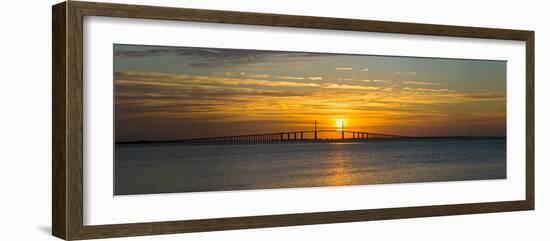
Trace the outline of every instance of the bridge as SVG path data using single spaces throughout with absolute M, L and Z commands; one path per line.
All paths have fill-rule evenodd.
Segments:
M 407 136 L 393 135 L 360 131 L 344 130 L 342 122 L 342 128 L 334 130 L 317 130 L 317 125 L 315 121 L 315 129 L 313 130 L 270 133 L 254 134 L 230 136 L 211 137 L 195 138 L 179 140 L 172 142 L 196 144 L 205 143 L 205 144 L 212 143 L 255 143 L 278 142 L 301 141 L 316 141 L 327 140 L 319 138 L 319 134 L 329 132 L 338 133 L 339 138 L 333 138 L 328 140 L 361 141 L 376 140 L 388 140 L 408 138 Z M 312 137 L 307 138 L 308 135 Z

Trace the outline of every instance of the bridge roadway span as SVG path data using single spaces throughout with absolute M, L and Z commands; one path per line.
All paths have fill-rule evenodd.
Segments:
M 321 140 L 318 133 L 335 132 L 340 133 L 340 140 L 375 140 L 398 139 L 409 138 L 404 136 L 374 133 L 355 131 L 327 130 L 317 130 L 315 131 L 296 131 L 288 132 L 270 133 L 256 134 L 232 136 L 212 137 L 194 138 L 179 140 L 174 142 L 189 143 L 239 143 L 262 142 L 275 142 L 290 141 Z M 313 134 L 312 138 L 305 138 L 305 134 Z

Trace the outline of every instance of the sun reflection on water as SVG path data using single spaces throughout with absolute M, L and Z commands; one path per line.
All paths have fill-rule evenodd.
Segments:
M 331 159 L 329 163 L 330 167 L 329 168 L 329 173 L 327 183 L 328 181 L 328 185 L 336 186 L 349 185 L 353 183 L 353 177 L 351 167 L 349 166 L 351 161 L 349 157 L 347 157 L 341 153 L 337 153 Z

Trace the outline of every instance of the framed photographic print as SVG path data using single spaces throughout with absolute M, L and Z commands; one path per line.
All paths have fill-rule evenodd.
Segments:
M 68 1 L 53 6 L 53 136 L 52 225 L 53 235 L 69 240 L 331 223 L 513 211 L 534 210 L 534 32 L 530 31 L 238 12 Z

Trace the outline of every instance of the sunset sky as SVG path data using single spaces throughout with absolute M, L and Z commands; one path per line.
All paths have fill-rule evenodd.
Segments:
M 506 136 L 506 61 L 492 61 L 355 55 L 205 48 L 114 45 L 115 123 L 115 141 L 167 140 L 214 136 L 238 135 L 290 131 L 313 130 L 313 120 L 317 120 L 319 129 L 337 129 L 342 119 L 345 124 L 345 129 L 379 133 L 413 136 Z

